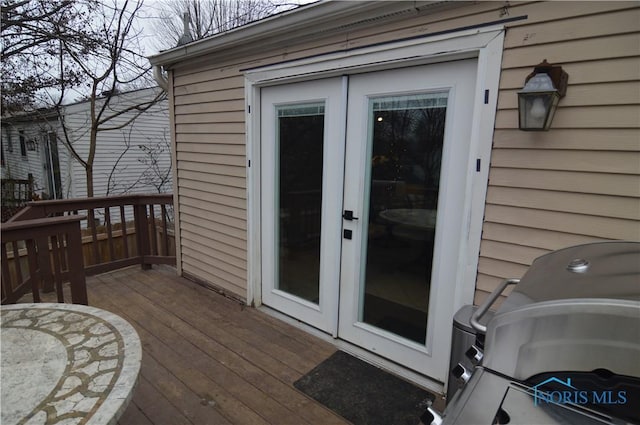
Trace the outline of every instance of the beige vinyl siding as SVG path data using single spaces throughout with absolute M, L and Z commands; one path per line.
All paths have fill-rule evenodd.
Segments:
M 635 175 L 627 174 L 609 174 L 603 175 L 597 180 L 591 179 L 593 173 L 587 172 L 563 171 L 537 169 L 493 168 L 490 174 L 492 187 L 501 187 L 531 189 L 542 189 L 548 191 L 555 191 L 571 193 L 579 193 L 626 197 L 631 196 L 628 200 L 640 197 L 640 186 Z M 584 185 L 587 180 L 591 180 L 589 185 Z
M 244 80 L 241 70 L 341 50 L 513 18 L 524 18 L 507 24 L 494 143 L 478 277 L 476 302 L 481 300 L 503 277 L 520 276 L 535 257 L 560 247 L 602 239 L 640 239 L 637 207 L 639 199 L 638 98 L 640 67 L 638 25 L 640 14 L 637 2 L 524 2 L 518 3 L 480 2 L 451 10 L 431 12 L 427 10 L 388 21 L 370 22 L 367 26 L 300 38 L 278 49 L 264 48 L 262 52 L 238 59 L 225 52 L 177 64 L 171 72 L 175 109 L 175 139 L 177 143 L 177 189 L 180 201 L 180 218 L 183 271 L 241 297 L 246 297 L 246 193 L 246 181 Z M 516 94 L 534 65 L 545 59 L 562 65 L 570 75 L 570 86 L 550 132 L 536 134 L 518 131 Z M 225 247 L 234 247 L 233 255 Z
M 616 10 L 620 4 L 580 3 L 575 5 L 576 16 L 560 20 L 550 18 L 536 22 L 526 21 L 513 26 L 506 33 L 498 107 L 477 280 L 476 302 L 481 302 L 504 277 L 521 277 L 535 258 L 551 250 L 592 241 L 614 239 L 640 240 L 640 10 L 637 3 L 629 3 Z M 542 133 L 522 132 L 517 129 L 517 94 L 531 68 L 543 59 L 562 65 L 569 75 L 567 95 L 560 102 L 551 131 Z
M 228 293 L 246 299 L 247 262 L 246 171 L 243 77 L 236 71 L 235 78 L 211 78 L 218 76 L 210 74 L 204 82 L 184 85 L 174 72 L 174 92 L 178 199 L 180 204 L 181 250 L 183 271 Z

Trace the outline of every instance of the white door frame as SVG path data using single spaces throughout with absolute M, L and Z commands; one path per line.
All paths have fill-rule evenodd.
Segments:
M 261 286 L 262 261 L 260 252 L 261 242 L 260 177 L 261 173 L 260 106 L 260 89 L 265 86 L 351 74 L 477 57 L 478 64 L 470 146 L 469 168 L 475 171 L 468 173 L 463 213 L 466 221 L 466 226 L 459 241 L 460 251 L 458 266 L 459 273 L 454 286 L 454 312 L 462 306 L 473 302 L 486 194 L 504 39 L 504 30 L 502 25 L 382 44 L 345 52 L 333 53 L 245 71 L 245 80 L 247 151 L 247 168 L 248 272 L 247 303 L 258 307 L 262 303 Z

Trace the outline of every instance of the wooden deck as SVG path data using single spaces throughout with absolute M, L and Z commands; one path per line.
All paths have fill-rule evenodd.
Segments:
M 334 352 L 333 346 L 255 309 L 245 307 L 216 293 L 175 275 L 175 270 L 167 266 L 155 266 L 153 270 L 142 271 L 138 265 L 128 268 L 87 278 L 89 304 L 118 314 L 130 322 L 139 333 L 143 347 L 143 360 L 138 384 L 132 402 L 118 423 L 124 425 L 243 424 L 344 424 L 348 422 L 293 387 L 294 382 Z

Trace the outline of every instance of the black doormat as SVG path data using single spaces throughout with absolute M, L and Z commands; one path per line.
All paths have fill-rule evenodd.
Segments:
M 356 425 L 417 425 L 426 408 L 435 399 L 435 395 L 412 384 L 339 350 L 293 384 L 295 387 Z

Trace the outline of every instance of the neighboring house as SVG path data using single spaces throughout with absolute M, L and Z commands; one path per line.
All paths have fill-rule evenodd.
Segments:
M 522 276 L 534 258 L 552 250 L 597 240 L 640 239 L 640 3 L 636 2 L 320 2 L 155 55 L 149 61 L 166 72 L 173 146 L 178 273 L 226 292 L 256 306 L 264 305 L 336 339 L 339 345 L 405 376 L 441 389 L 447 378 L 453 314 L 464 304 L 479 303 L 505 278 Z M 545 59 L 567 71 L 570 83 L 549 131 L 527 132 L 518 129 L 518 93 L 533 68 Z
M 63 198 L 63 177 L 60 167 L 60 154 L 56 137 L 57 121 L 55 112 L 49 111 L 38 111 L 32 114 L 9 117 L 3 117 L 1 122 L 2 162 L 2 179 L 27 179 L 30 174 L 33 178 L 33 190 L 35 195 L 51 198 Z
M 3 155 L 2 178 L 26 179 L 29 174 L 33 175 L 36 195 L 44 199 L 56 199 L 85 197 L 87 192 L 85 170 L 67 147 L 70 143 L 82 160 L 88 157 L 90 113 L 89 100 L 62 106 L 60 115 L 54 110 L 39 110 L 18 115 L 3 117 L 1 134 Z M 96 156 L 94 167 L 94 196 L 99 196 L 129 193 L 154 193 L 171 191 L 170 165 L 170 135 L 167 103 L 166 98 L 139 115 L 132 123 L 126 124 L 138 111 L 126 112 L 102 126 L 114 129 L 98 133 Z M 152 100 L 159 88 L 152 88 L 118 94 L 111 100 L 109 114 L 132 105 Z M 65 131 L 60 120 L 64 122 Z

